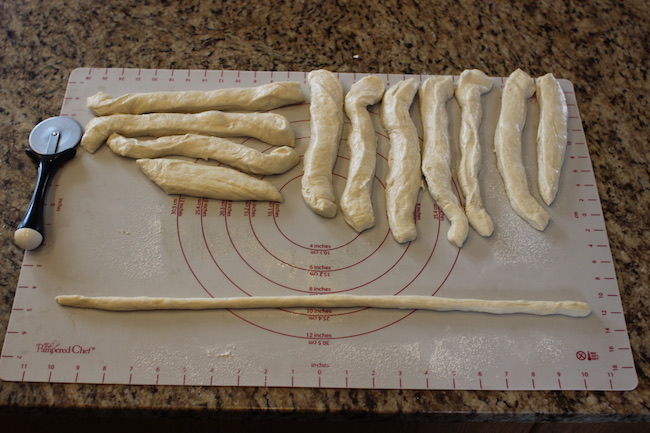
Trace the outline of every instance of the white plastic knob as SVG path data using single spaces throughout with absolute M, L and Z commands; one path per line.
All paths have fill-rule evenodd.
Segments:
M 25 250 L 32 250 L 38 247 L 43 242 L 43 235 L 36 230 L 31 228 L 27 228 L 23 227 L 16 230 L 14 234 L 14 243 Z

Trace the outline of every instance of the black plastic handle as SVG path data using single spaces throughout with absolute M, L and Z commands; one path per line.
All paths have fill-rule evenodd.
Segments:
M 44 213 L 44 204 L 48 187 L 51 180 L 56 171 L 65 163 L 73 158 L 76 153 L 76 148 L 71 148 L 56 154 L 46 155 L 39 154 L 31 149 L 24 150 L 32 160 L 38 164 L 38 175 L 37 180 L 33 194 L 25 215 L 23 219 L 18 226 L 17 230 L 25 228 L 34 230 L 44 236 L 44 223 L 43 219 Z M 34 248 L 25 248 L 29 250 Z

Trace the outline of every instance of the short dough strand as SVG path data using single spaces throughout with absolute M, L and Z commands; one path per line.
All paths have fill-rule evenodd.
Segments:
M 420 109 L 423 127 L 422 169 L 430 195 L 448 218 L 451 224 L 447 235 L 448 241 L 460 248 L 467 238 L 469 227 L 467 218 L 452 187 L 451 158 L 451 150 L 449 134 L 449 119 L 446 109 L 447 102 L 454 94 L 453 82 L 451 77 L 430 77 L 422 85 L 419 91 L 420 101 Z
M 501 110 L 495 133 L 494 148 L 496 155 L 498 168 L 504 183 L 506 192 L 513 210 L 523 219 L 536 229 L 540 231 L 545 230 L 551 217 L 535 199 L 530 192 L 522 156 L 522 134 L 526 118 L 526 102 L 534 93 L 535 89 L 533 79 L 527 74 L 518 68 L 507 79 L 503 92 Z
M 479 131 L 482 115 L 481 95 L 491 90 L 494 81 L 480 70 L 465 70 L 460 76 L 456 92 L 456 98 L 461 108 L 460 147 L 460 161 L 458 171 L 458 178 L 465 200 L 465 212 L 469 223 L 479 235 L 486 237 L 491 236 L 494 229 L 493 222 L 483 204 L 479 179 L 479 175 L 482 158 L 482 147 L 479 138 Z
M 144 139 L 124 137 L 118 134 L 111 134 L 107 140 L 108 147 L 114 152 L 122 156 L 136 159 L 153 158 L 168 156 L 183 156 L 208 160 L 215 160 L 247 173 L 266 175 L 284 173 L 299 163 L 300 158 L 295 149 L 287 146 L 275 147 L 265 154 L 253 148 L 218 137 L 195 134 L 190 134 L 166 136 L 153 139 Z
M 372 190 L 376 167 L 376 158 L 377 140 L 373 123 L 366 106 L 377 104 L 382 98 L 384 91 L 384 82 L 376 76 L 365 77 L 354 83 L 345 97 L 345 110 L 351 122 L 350 132 L 347 140 L 350 158 L 346 184 L 339 205 L 345 220 L 355 231 L 361 232 L 374 226 L 375 220 L 372 199 Z
M 305 98 L 299 82 L 276 82 L 253 87 L 221 89 L 209 91 L 166 91 L 146 93 L 130 93 L 114 98 L 103 92 L 99 92 L 87 99 L 87 105 L 96 115 L 101 116 L 115 114 L 139 114 L 161 112 L 191 113 L 214 110 L 239 111 L 262 111 L 269 110 L 292 104 L 303 102 Z
M 192 133 L 225 137 L 253 137 L 271 145 L 295 147 L 295 136 L 289 122 L 284 116 L 273 113 L 227 113 L 219 111 L 207 111 L 195 114 L 171 113 L 157 113 L 137 115 L 121 114 L 92 118 L 88 123 L 81 141 L 81 146 L 89 152 L 93 153 L 100 148 L 109 136 L 114 133 L 130 137 L 142 137 L 147 136 L 158 137 L 179 134 Z
M 332 218 L 336 215 L 338 208 L 332 181 L 334 167 L 337 159 L 344 120 L 343 105 L 343 87 L 334 73 L 324 70 L 316 70 L 309 73 L 307 80 L 311 90 L 310 113 L 310 137 L 308 147 L 303 158 L 304 173 L 301 182 L 301 189 L 303 198 L 306 204 L 317 214 L 327 218 Z
M 537 90 L 536 95 L 540 110 L 540 120 L 537 137 L 537 149 L 538 183 L 540 194 L 546 204 L 551 205 L 555 198 L 559 187 L 559 180 L 568 142 L 568 109 L 564 93 L 557 79 L 550 73 L 536 79 Z
M 136 163 L 147 177 L 162 189 L 167 194 L 179 194 L 202 198 L 239 201 L 251 200 L 282 202 L 282 196 L 275 186 L 265 180 L 257 178 L 230 168 L 198 164 L 183 160 L 160 158 L 154 159 L 137 159 Z
M 386 179 L 385 195 L 386 199 L 386 211 L 391 234 L 397 242 L 403 243 L 415 240 L 417 236 L 417 229 L 414 216 L 419 191 L 422 184 L 421 157 L 421 150 L 417 130 L 410 115 L 410 108 L 420 85 L 413 77 L 396 83 L 387 89 L 384 95 L 380 114 L 381 122 L 389 137 L 388 173 Z

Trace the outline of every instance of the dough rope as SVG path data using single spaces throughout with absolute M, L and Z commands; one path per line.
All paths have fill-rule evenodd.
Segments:
M 310 138 L 308 146 L 303 158 L 304 172 L 301 182 L 302 194 L 304 200 L 315 213 L 327 218 L 332 218 L 336 215 L 338 208 L 332 182 L 332 172 L 337 158 L 344 120 L 343 107 L 343 88 L 337 77 L 331 72 L 324 70 L 317 70 L 309 73 L 307 79 L 311 91 L 310 112 Z
M 250 147 L 217 137 L 193 134 L 166 136 L 148 140 L 124 137 L 118 134 L 111 134 L 107 140 L 107 144 L 112 151 L 119 155 L 135 159 L 152 158 L 175 155 L 196 158 L 215 160 L 247 173 L 262 175 L 267 175 L 284 173 L 299 163 L 300 158 L 296 151 L 292 148 L 285 146 L 275 148 L 266 154 Z
M 549 206 L 554 200 L 558 190 L 560 175 L 564 160 L 568 137 L 568 109 L 565 96 L 560 84 L 550 72 L 536 80 L 537 89 L 536 94 L 540 110 L 540 121 L 537 134 L 537 149 L 538 185 L 540 194 L 545 203 Z
M 420 144 L 416 128 L 410 116 L 409 109 L 417 92 L 419 84 L 413 77 L 393 85 L 384 94 L 381 111 L 381 121 L 389 137 L 388 173 L 386 180 L 386 205 L 389 227 L 394 238 L 397 242 L 402 243 L 416 240 L 417 234 L 414 213 L 420 187 L 422 182 Z
M 375 226 L 375 219 L 371 194 L 375 174 L 377 141 L 373 123 L 366 106 L 377 104 L 382 98 L 385 86 L 383 81 L 375 76 L 367 76 L 354 83 L 345 97 L 345 111 L 351 122 L 351 126 L 347 142 L 349 151 L 349 166 L 345 188 L 341 197 L 339 206 L 346 222 L 358 233 Z
M 158 112 L 192 113 L 204 111 L 218 110 L 233 111 L 264 111 L 302 102 L 305 98 L 299 82 L 277 82 L 246 88 L 219 89 L 210 91 L 192 91 L 137 93 L 130 93 L 114 98 L 103 92 L 99 92 L 87 99 L 87 105 L 96 115 L 101 116 L 113 114 L 140 114 Z
M 481 94 L 486 93 L 491 90 L 494 81 L 480 70 L 466 70 L 461 73 L 455 94 L 461 109 L 460 144 L 460 161 L 458 169 L 458 180 L 465 199 L 465 211 L 467 219 L 476 232 L 482 236 L 487 237 L 493 233 L 494 227 L 492 219 L 484 207 L 481 195 L 479 176 L 481 161 L 481 144 L 479 138 L 479 130 L 482 117 Z
M 449 134 L 449 118 L 446 108 L 446 103 L 454 94 L 454 88 L 452 78 L 448 77 L 432 77 L 425 80 L 419 91 L 420 109 L 423 127 L 422 168 L 430 195 L 448 218 L 451 225 L 447 234 L 447 239 L 457 247 L 461 247 L 467 238 L 469 227 L 467 218 L 452 188 L 451 153 Z
M 494 148 L 496 153 L 498 169 L 503 179 L 507 195 L 513 210 L 533 227 L 542 232 L 548 224 L 550 216 L 535 199 L 530 193 L 525 169 L 522 158 L 522 133 L 526 118 L 526 101 L 534 94 L 534 81 L 528 74 L 518 69 L 507 78 L 503 92 L 501 110 L 496 128 Z
M 76 295 L 63 295 L 55 297 L 56 302 L 63 306 L 113 311 L 172 310 L 239 309 L 280 308 L 297 308 L 301 307 L 320 308 L 359 308 L 366 307 L 388 309 L 415 309 L 437 311 L 458 311 L 497 314 L 564 315 L 572 317 L 587 317 L 591 311 L 589 305 L 583 302 L 571 301 L 482 300 L 478 299 L 456 299 L 427 296 L 372 296 L 338 295 L 298 296 L 216 298 L 180 298 L 158 297 L 88 297 Z
M 282 197 L 279 191 L 268 181 L 258 179 L 230 168 L 204 165 L 177 159 L 137 159 L 136 163 L 150 180 L 157 184 L 166 194 L 179 194 L 202 198 L 208 198 L 224 200 L 256 200 L 282 202 Z
M 111 134 L 115 133 L 131 137 L 137 137 L 150 136 L 154 137 L 190 133 L 228 137 L 242 136 L 255 138 L 272 145 L 293 147 L 295 143 L 295 136 L 288 120 L 282 115 L 271 113 L 226 113 L 218 111 L 208 111 L 194 114 L 170 113 L 159 113 L 135 115 L 127 114 L 118 114 L 92 118 L 86 126 L 84 135 L 81 140 L 81 146 L 89 152 L 94 153 L 106 140 Z

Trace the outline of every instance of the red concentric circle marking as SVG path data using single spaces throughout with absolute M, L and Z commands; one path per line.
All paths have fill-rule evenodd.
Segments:
M 354 334 L 322 338 L 318 338 L 316 339 L 331 340 L 337 340 L 362 336 L 370 334 L 387 328 L 394 325 L 399 322 L 400 322 L 411 315 L 418 310 L 411 310 L 410 312 L 406 313 L 401 317 L 389 323 L 371 330 Z M 295 335 L 279 331 L 260 325 L 238 314 L 232 310 L 227 310 L 240 319 L 260 329 L 276 334 L 289 337 L 308 340 L 314 338 L 302 335 Z M 359 310 L 360 312 L 367 309 Z
M 277 219 L 274 211 L 273 217 L 274 223 L 278 231 L 287 241 L 300 248 L 308 250 L 331 251 L 344 247 L 348 245 L 358 239 L 361 233 L 356 233 L 354 237 L 350 240 L 340 245 L 334 247 L 324 248 L 318 248 L 308 247 L 301 244 L 295 241 L 282 230 L 278 224 Z M 282 185 L 279 189 L 281 193 L 287 185 L 296 180 L 302 177 L 304 175 L 299 175 L 290 179 Z M 274 208 L 281 205 L 279 203 L 273 203 Z M 345 177 L 337 174 L 332 175 L 345 179 Z
M 291 287 L 273 280 L 257 270 L 254 266 L 251 265 L 241 253 L 235 244 L 228 225 L 228 217 L 224 216 L 226 231 L 231 244 L 242 261 L 254 272 L 261 277 L 277 286 L 293 291 L 305 293 L 312 293 L 307 290 Z M 331 293 L 339 293 L 346 292 L 358 289 L 374 282 L 388 273 L 401 261 L 410 247 L 411 243 L 409 243 L 395 263 L 394 263 L 385 271 L 373 279 L 363 284 L 354 287 L 332 291 Z M 303 271 L 309 272 L 308 268 L 293 266 L 283 261 L 279 261 L 282 263 Z M 338 271 L 352 267 L 348 266 L 348 267 L 336 269 Z M 388 236 L 387 234 L 381 244 L 383 244 Z M 214 257 L 211 251 L 209 256 Z M 206 243 L 206 248 L 210 249 Z M 432 248 L 431 255 L 434 253 Z M 267 252 L 269 251 L 263 247 Z M 233 281 L 229 278 L 230 281 Z M 244 293 L 247 293 L 243 290 Z
M 199 215 L 201 234 L 205 246 L 210 256 L 211 260 L 227 280 L 247 296 L 253 296 L 246 289 L 236 282 L 220 264 L 209 245 L 204 225 L 205 219 L 203 214 Z M 419 276 L 427 266 L 433 256 L 439 239 L 440 229 L 440 224 L 437 223 L 436 238 L 425 262 L 414 277 L 393 295 L 397 295 L 407 289 Z M 215 297 L 202 281 L 192 267 L 183 247 L 182 238 L 178 222 L 179 218 L 177 214 L 177 231 L 179 244 L 185 261 L 193 276 L 202 288 L 210 297 Z M 278 330 L 244 317 L 242 313 L 229 310 L 231 314 L 261 329 L 278 334 L 298 338 L 308 338 L 301 335 L 296 335 Z M 358 333 L 333 337 L 331 339 L 346 338 L 363 335 L 380 330 L 399 322 L 412 314 L 414 310 L 404 314 L 401 318 L 384 325 Z M 361 285 L 338 291 L 337 292 L 349 291 L 373 283 L 391 271 L 404 256 L 412 245 L 410 243 L 404 250 L 397 262 L 371 280 Z M 229 241 L 243 262 L 250 266 L 239 250 L 237 249 L 229 229 L 227 215 L 223 215 Z M 290 290 L 308 293 L 308 292 L 275 282 L 251 267 L 255 273 L 265 279 Z M 369 308 L 360 308 L 355 310 L 332 314 L 325 314 L 329 316 L 349 315 L 365 311 Z M 296 317 L 313 315 L 287 309 L 276 309 Z M 454 267 L 460 251 L 458 248 L 455 260 L 445 278 L 438 288 L 434 291 L 433 296 L 440 289 L 451 273 Z
M 231 232 L 230 217 L 225 213 L 222 219 L 226 235 L 226 242 L 237 254 L 226 260 L 212 250 L 205 224 L 209 220 L 206 213 L 198 213 L 200 222 L 201 238 L 210 260 L 225 280 L 240 291 L 246 296 L 256 296 L 249 290 L 253 288 L 250 284 L 242 284 L 246 279 L 244 270 L 249 269 L 256 276 L 278 287 L 297 292 L 315 294 L 298 285 L 293 287 L 286 281 L 281 281 L 278 276 L 268 275 L 253 263 L 244 251 L 240 249 L 238 243 L 247 236 L 259 245 L 258 252 L 262 252 L 283 266 L 288 266 L 295 270 L 304 272 L 308 271 L 308 267 L 295 263 L 290 263 L 274 253 L 275 249 L 265 244 L 266 240 L 258 232 L 255 221 L 249 212 L 245 236 Z M 282 326 L 287 320 L 278 322 L 266 315 L 258 315 L 244 311 L 227 310 L 234 316 L 258 328 L 275 334 L 302 339 L 311 338 L 293 331 L 295 324 Z M 410 270 L 409 274 L 413 272 L 412 277 L 400 274 L 407 278 L 396 284 L 393 295 L 398 295 L 411 286 L 423 273 L 431 261 L 437 248 L 441 226 L 439 219 L 435 228 L 436 235 L 432 246 L 420 245 L 415 249 L 421 253 L 428 251 L 423 257 L 424 263 Z M 391 272 L 407 255 L 413 249 L 410 243 L 400 250 L 399 257 L 392 263 L 386 263 L 377 269 L 377 273 L 362 281 L 357 281 L 348 287 L 337 287 L 329 293 L 349 292 L 376 282 Z M 211 272 L 204 266 L 193 267 L 192 260 L 183 244 L 183 239 L 179 215 L 176 219 L 177 236 L 182 256 L 193 277 L 205 292 L 212 298 L 213 286 L 207 284 L 205 272 Z M 281 237 L 298 250 L 309 251 L 328 251 L 343 250 L 350 247 L 362 234 L 356 234 L 351 239 L 326 248 L 313 248 L 302 244 L 283 230 L 282 221 L 272 211 L 273 223 Z M 391 314 L 389 323 L 375 324 L 372 328 L 349 330 L 333 334 L 326 339 L 340 339 L 366 335 L 389 327 L 412 315 L 417 310 L 411 310 L 398 315 Z M 277 311 L 295 318 L 294 320 L 309 320 L 307 316 L 321 315 L 326 316 L 335 316 L 354 315 L 370 309 L 368 308 L 348 309 L 338 312 L 307 312 L 303 309 L 294 309 L 278 308 Z M 330 272 L 342 272 L 364 263 L 385 245 L 390 233 L 387 229 L 385 234 L 377 239 L 378 245 L 363 258 L 356 259 L 354 263 L 346 264 L 330 270 Z M 433 297 L 444 285 L 454 268 L 461 250 L 457 249 L 455 258 L 444 278 L 432 294 Z M 245 268 L 231 265 L 232 257 L 237 257 Z M 295 176 L 287 181 L 280 189 L 281 191 L 290 183 L 302 176 Z M 387 158 L 378 151 L 378 157 L 385 163 Z M 377 175 L 374 180 L 384 187 Z M 235 230 L 244 230 L 243 225 L 238 225 Z M 377 132 L 378 136 L 386 140 L 386 136 Z M 299 332 L 302 325 L 299 324 L 295 331 Z M 308 135 L 299 139 L 309 139 Z M 345 179 L 345 177 L 335 174 L 339 178 Z M 253 261 L 260 260 L 258 255 Z M 291 123 L 306 122 L 300 120 Z M 244 249 L 248 253 L 254 250 Z M 437 279 L 444 276 L 439 273 Z M 195 221 L 191 217 L 187 221 Z M 241 218 L 235 215 L 231 218 Z M 221 219 L 212 219 L 213 222 Z M 366 275 L 362 273 L 354 275 Z
M 299 248 L 311 251 L 332 251 L 340 249 L 349 245 L 360 237 L 362 233 L 356 233 L 353 239 L 338 246 L 326 248 L 319 248 L 307 247 L 294 241 L 280 228 L 275 211 L 273 217 L 274 224 L 280 234 L 289 242 Z M 249 224 L 254 237 L 263 249 L 267 253 L 276 260 L 283 264 L 299 270 L 308 271 L 308 268 L 299 266 L 288 262 L 282 259 L 272 252 L 264 243 L 256 231 L 253 223 L 253 219 L 249 214 Z M 377 247 L 368 254 L 351 264 L 337 268 L 331 269 L 330 272 L 336 272 L 348 269 L 366 261 L 376 253 L 384 244 L 390 233 L 387 229 L 383 238 Z M 286 182 L 280 190 L 287 186 L 290 183 L 302 177 L 303 176 L 296 176 Z M 281 205 L 278 203 L 273 203 L 274 208 Z M 233 247 L 236 247 L 233 242 Z

